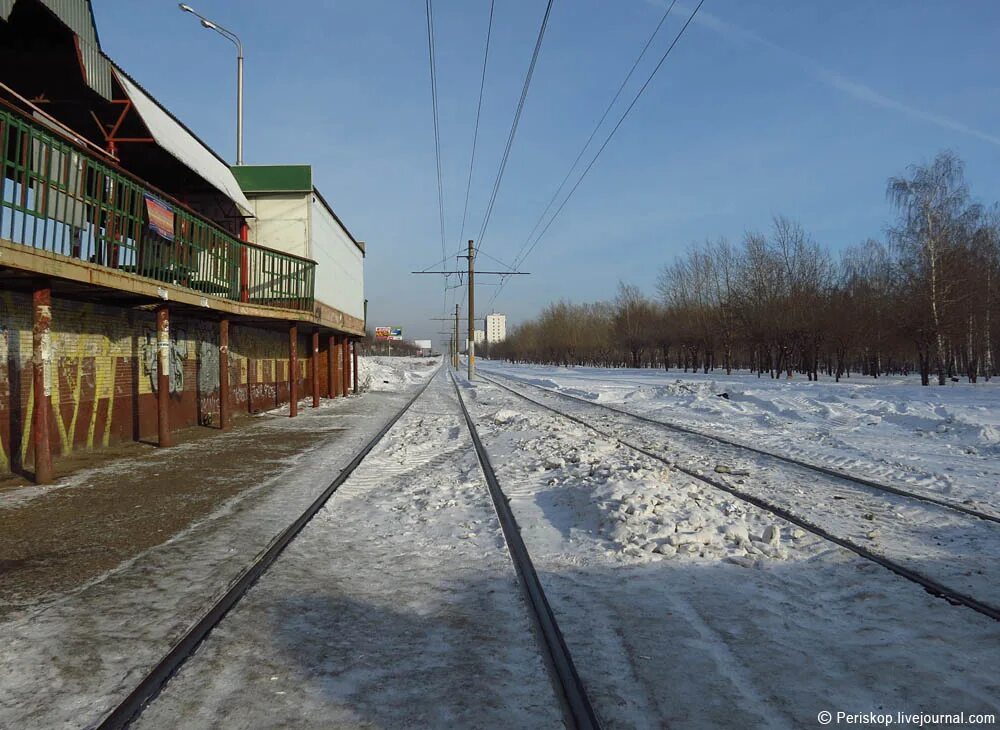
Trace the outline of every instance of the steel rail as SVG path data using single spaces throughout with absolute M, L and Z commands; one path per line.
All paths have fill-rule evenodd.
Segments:
M 655 452 L 599 428 L 584 419 L 558 410 L 496 380 L 480 375 L 482 379 L 549 412 L 554 413 L 588 428 L 602 436 L 663 463 L 689 476 L 727 493 L 742 501 L 754 505 L 885 568 L 896 574 L 921 586 L 930 594 L 956 605 L 962 605 L 1000 622 L 1000 608 L 981 601 L 967 594 L 955 590 L 933 579 L 916 572 L 847 539 L 837 536 L 816 524 L 782 507 L 711 477 L 687 468 Z M 568 398 L 574 397 L 541 388 L 541 390 Z
M 275 537 L 271 542 L 238 577 L 202 618 L 181 637 L 166 656 L 159 661 L 129 695 L 95 726 L 100 730 L 115 730 L 128 727 L 156 697 L 166 684 L 228 613 L 243 597 L 361 463 L 424 392 L 441 370 L 441 365 L 394 416 L 348 463 L 338 475 L 295 521 Z
M 873 489 L 921 501 L 995 523 L 1000 523 L 1000 516 L 990 514 L 949 501 L 903 489 L 810 462 L 805 461 L 728 439 L 724 437 L 631 412 L 624 409 L 592 401 L 531 383 L 512 376 L 501 376 L 507 379 L 560 397 L 603 409 L 647 423 L 748 451 L 766 457 L 864 486 Z
M 599 729 L 601 725 L 589 699 L 544 592 L 522 537 L 508 500 L 499 483 L 489 457 L 462 397 L 458 382 L 454 374 L 450 373 L 459 403 L 471 436 L 484 476 L 532 619 L 554 690 L 563 710 L 564 722 L 570 730 Z

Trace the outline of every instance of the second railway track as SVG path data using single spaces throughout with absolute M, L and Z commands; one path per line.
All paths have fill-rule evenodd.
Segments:
M 678 459 L 665 456 L 657 440 L 642 441 L 640 435 L 633 430 L 627 438 L 612 425 L 593 415 L 586 417 L 580 412 L 572 413 L 540 400 L 495 379 L 479 374 L 487 382 L 539 407 L 585 426 L 603 436 L 617 441 L 627 447 L 666 464 L 670 467 L 734 496 L 741 500 L 770 512 L 802 528 L 851 551 L 919 585 L 932 594 L 957 605 L 962 605 L 1000 622 L 1000 601 L 992 596 L 983 597 L 975 594 L 997 584 L 985 571 L 997 562 L 989 555 L 976 555 L 983 567 L 978 571 L 984 578 L 974 582 L 979 591 L 956 587 L 953 583 L 963 577 L 968 578 L 977 568 L 957 564 L 946 570 L 928 560 L 921 566 L 903 551 L 893 551 L 866 546 L 857 540 L 837 533 L 836 528 L 825 526 L 812 515 L 808 518 L 799 513 L 796 509 L 753 493 L 740 485 L 724 481 L 720 475 L 711 476 L 701 469 L 692 469 L 680 463 Z M 589 406 L 591 414 L 606 411 L 629 418 L 634 415 L 615 409 L 609 409 L 582 399 L 535 386 L 553 399 Z M 975 521 L 986 530 L 981 541 L 996 552 L 996 541 L 991 529 L 993 522 Z M 656 421 L 639 417 L 638 420 L 651 426 L 670 427 Z M 946 506 L 928 505 L 928 507 L 958 514 Z M 963 560 L 973 557 L 963 553 Z M 520 386 L 526 384 L 514 379 Z M 933 574 L 936 567 L 940 575 Z

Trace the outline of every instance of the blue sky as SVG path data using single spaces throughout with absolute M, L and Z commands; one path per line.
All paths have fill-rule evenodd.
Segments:
M 620 279 L 652 291 L 658 270 L 693 241 L 765 229 L 774 214 L 790 215 L 833 251 L 882 234 L 891 214 L 884 196 L 886 178 L 947 148 L 963 157 L 974 196 L 986 202 L 1000 200 L 1000 97 L 996 50 L 1000 45 L 1000 4 L 991 0 L 794 2 L 790 0 L 709 0 L 578 191 L 523 267 L 533 274 L 510 281 L 494 305 L 516 322 L 557 298 L 588 300 L 612 297 Z M 193 7 L 243 36 L 247 54 L 245 155 L 249 163 L 311 162 L 317 185 L 357 237 L 368 242 L 366 280 L 370 325 L 403 325 L 407 337 L 432 337 L 442 310 L 441 280 L 408 274 L 441 258 L 424 3 L 414 0 L 286 0 L 282 2 L 198 0 Z M 660 0 L 557 0 L 483 249 L 504 261 L 513 258 L 666 7 Z M 234 156 L 234 58 L 233 47 L 167 1 L 93 0 L 104 49 L 225 158 Z M 458 249 L 489 1 L 437 0 L 434 4 L 448 249 Z M 478 233 L 545 4 L 544 0 L 498 1 L 467 228 Z M 636 89 L 693 7 L 693 0 L 680 1 L 632 82 Z M 484 306 L 493 290 L 483 285 L 476 295 Z

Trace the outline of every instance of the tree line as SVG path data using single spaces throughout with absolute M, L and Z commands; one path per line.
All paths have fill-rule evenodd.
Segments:
M 971 199 L 962 161 L 950 152 L 941 152 L 931 163 L 909 167 L 904 175 L 887 180 L 886 195 L 896 214 L 883 240 L 870 239 L 835 256 L 794 221 L 778 215 L 766 233 L 747 232 L 738 244 L 722 239 L 696 244 L 661 270 L 654 295 L 647 295 L 634 286 L 622 283 L 614 301 L 578 304 L 562 301 L 548 305 L 539 316 L 516 327 L 504 342 L 490 346 L 488 357 L 548 364 L 617 367 L 659 367 L 701 371 L 745 369 L 774 378 L 799 374 L 809 378 L 920 373 L 922 384 L 966 378 L 972 382 L 998 374 L 994 355 L 1000 342 L 994 323 L 1000 315 L 1000 299 L 996 292 L 1000 270 L 1000 217 L 997 206 L 986 207 Z

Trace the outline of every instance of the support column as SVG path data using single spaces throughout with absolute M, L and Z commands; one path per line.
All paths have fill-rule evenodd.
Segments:
M 335 336 L 330 334 L 327 339 L 327 380 L 328 384 L 327 393 L 327 398 L 334 398 L 336 394 L 335 374 L 336 372 L 335 357 L 336 353 Z
M 318 375 L 319 373 L 318 361 L 319 353 L 319 330 L 315 328 L 312 334 L 311 348 L 310 367 L 312 384 L 312 404 L 313 408 L 318 408 L 320 403 L 320 391 Z
M 342 395 L 346 397 L 349 393 L 350 387 L 350 375 L 351 369 L 350 360 L 351 342 L 345 335 L 342 339 Z
M 169 407 L 170 402 L 169 383 L 170 353 L 169 320 L 169 309 L 167 305 L 161 305 L 156 310 L 157 336 L 157 403 L 158 425 L 158 446 L 163 447 L 173 446 L 172 436 L 170 432 Z
M 246 396 L 247 408 L 248 413 L 253 414 L 253 401 L 252 387 L 255 381 L 256 362 L 253 358 L 247 357 L 247 392 Z
M 357 341 L 356 340 L 352 348 L 353 362 L 353 391 L 356 396 L 359 392 L 359 382 L 358 359 Z
M 230 367 L 229 358 L 229 318 L 222 318 L 219 324 L 219 394 L 220 428 L 224 431 L 229 429 L 231 425 Z
M 34 405 L 33 416 L 34 474 L 36 483 L 43 484 L 51 482 L 53 478 L 50 435 L 51 387 L 51 289 L 48 281 L 38 283 L 33 291 L 33 312 L 32 361 Z
M 289 328 L 289 388 L 290 408 L 289 413 L 290 417 L 296 417 L 298 404 L 297 374 L 298 366 L 297 339 L 297 326 L 293 323 Z

